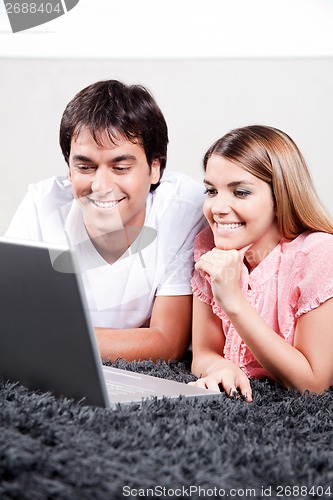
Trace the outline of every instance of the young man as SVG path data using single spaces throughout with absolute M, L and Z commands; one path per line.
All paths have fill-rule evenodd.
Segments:
M 127 86 L 115 80 L 96 82 L 79 92 L 65 108 L 60 127 L 60 146 L 69 168 L 67 177 L 55 177 L 30 186 L 9 227 L 6 236 L 51 242 L 69 242 L 77 251 L 89 308 L 96 334 L 101 356 L 106 359 L 114 360 L 119 357 L 129 360 L 149 358 L 154 359 L 180 359 L 188 347 L 190 339 L 192 301 L 190 279 L 193 267 L 193 239 L 203 226 L 202 206 L 204 197 L 202 186 L 187 176 L 170 172 L 163 174 L 166 164 L 168 136 L 166 123 L 160 110 L 150 93 L 142 85 Z

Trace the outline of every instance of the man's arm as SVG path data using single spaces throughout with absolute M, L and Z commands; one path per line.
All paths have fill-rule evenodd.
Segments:
M 180 296 L 157 296 L 154 302 L 151 319 L 149 327 L 127 329 L 95 328 L 96 335 L 100 353 L 103 359 L 113 361 L 118 358 L 122 358 L 130 361 L 134 360 L 151 359 L 155 361 L 162 359 L 166 361 L 170 359 L 175 360 L 181 359 L 189 346 L 191 333 L 191 325 L 192 295 L 184 295 Z

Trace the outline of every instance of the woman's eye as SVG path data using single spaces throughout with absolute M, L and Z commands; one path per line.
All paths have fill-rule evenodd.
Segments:
M 206 188 L 205 190 L 205 194 L 209 195 L 207 196 L 212 196 L 216 194 L 217 193 L 216 189 L 212 188 Z
M 239 198 L 245 198 L 252 193 L 248 192 L 250 191 L 244 190 L 237 190 L 233 193 Z

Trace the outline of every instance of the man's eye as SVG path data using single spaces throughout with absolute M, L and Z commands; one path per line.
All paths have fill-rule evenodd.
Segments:
M 114 169 L 116 172 L 125 172 L 129 170 L 131 168 L 128 166 L 115 166 Z
M 76 168 L 81 171 L 86 172 L 84 171 L 89 171 L 93 170 L 93 167 L 91 165 L 79 164 L 80 165 L 76 165 Z

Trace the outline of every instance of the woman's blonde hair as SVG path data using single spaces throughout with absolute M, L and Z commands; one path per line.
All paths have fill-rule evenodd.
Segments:
M 204 169 L 206 170 L 208 160 L 213 155 L 220 155 L 248 171 L 255 176 L 271 185 L 273 197 L 275 202 L 278 227 L 281 235 L 288 239 L 293 239 L 304 231 L 322 231 L 333 235 L 333 221 L 322 205 L 317 194 L 304 158 L 294 141 L 285 133 L 275 128 L 258 125 L 253 125 L 232 130 L 214 143 L 205 154 L 204 161 Z

